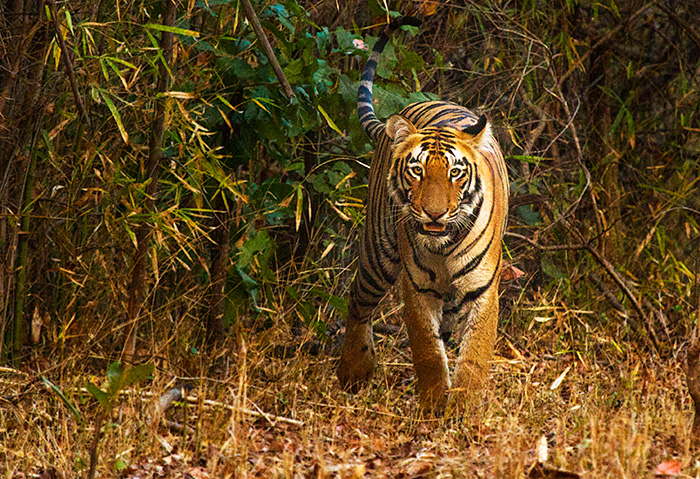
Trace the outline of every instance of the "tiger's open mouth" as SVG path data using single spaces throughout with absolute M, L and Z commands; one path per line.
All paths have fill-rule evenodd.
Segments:
M 420 228 L 420 233 L 427 234 L 433 236 L 443 236 L 448 234 L 446 227 L 446 225 L 436 222 L 429 222 L 427 223 L 421 223 Z

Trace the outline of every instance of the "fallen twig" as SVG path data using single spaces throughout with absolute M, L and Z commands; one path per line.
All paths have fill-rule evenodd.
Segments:
M 290 418 L 268 414 L 262 411 L 256 411 L 227 404 L 216 401 L 206 399 L 202 402 L 206 405 L 227 409 L 233 412 L 239 412 L 256 417 L 262 417 L 272 424 L 280 422 L 297 426 L 304 426 L 304 422 Z M 197 401 L 197 397 L 188 397 L 187 400 L 191 402 Z
M 259 407 L 257 411 L 228 404 L 208 399 L 204 399 L 203 404 L 213 407 L 217 407 L 229 410 L 233 412 L 239 412 L 251 416 L 263 418 L 272 424 L 280 422 L 290 424 L 297 426 L 304 426 L 305 422 L 289 418 L 270 414 L 263 412 Z M 197 396 L 191 396 L 186 393 L 192 388 L 187 385 L 172 388 L 158 398 L 158 402 L 156 406 L 158 413 L 162 414 L 166 410 L 174 403 L 178 401 L 186 401 L 189 403 L 197 403 L 199 400 Z M 142 395 L 147 396 L 153 396 L 153 394 L 148 392 L 143 392 Z

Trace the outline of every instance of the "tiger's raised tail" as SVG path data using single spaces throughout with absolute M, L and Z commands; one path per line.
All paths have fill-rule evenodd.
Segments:
M 378 60 L 392 32 L 405 25 L 418 26 L 422 23 L 418 18 L 407 16 L 403 16 L 395 19 L 389 24 L 375 44 L 361 76 L 361 82 L 358 91 L 358 99 L 357 106 L 360 122 L 364 130 L 367 134 L 374 142 L 378 142 L 382 134 L 385 130 L 385 124 L 378 119 L 375 113 L 372 101 L 372 93 L 373 81 L 377 67 Z

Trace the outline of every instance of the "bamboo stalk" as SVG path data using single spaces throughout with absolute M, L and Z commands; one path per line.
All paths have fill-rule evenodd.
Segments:
M 145 179 L 149 181 L 146 187 L 145 212 L 154 212 L 161 159 L 163 155 L 162 147 L 165 125 L 165 110 L 166 98 L 160 94 L 164 93 L 168 90 L 170 77 L 168 65 L 172 62 L 173 54 L 173 33 L 169 31 L 163 31 L 161 35 L 160 46 L 162 53 L 162 61 L 159 65 L 154 114 L 149 143 L 149 155 L 146 165 Z M 146 261 L 150 241 L 151 227 L 148 222 L 143 222 L 137 230 L 136 235 L 137 248 L 133 258 L 132 275 L 127 308 L 128 333 L 123 347 L 122 360 L 126 363 L 132 363 L 136 348 L 136 340 L 141 309 L 143 304 L 146 272 Z M 170 27 L 174 25 L 177 12 L 177 6 L 173 0 L 166 0 L 165 4 L 162 25 Z
M 229 240 L 231 221 L 231 213 L 224 197 L 225 192 L 221 191 L 218 200 L 214 219 L 216 223 L 215 228 L 211 235 L 214 245 L 212 249 L 212 265 L 210 271 L 210 286 L 211 290 L 209 310 L 207 317 L 207 342 L 212 343 L 220 341 L 223 337 L 224 332 L 223 315 L 224 309 L 225 289 L 230 248 Z
M 15 288 L 15 305 L 13 331 L 13 340 L 12 345 L 15 366 L 18 364 L 20 352 L 24 345 L 24 309 L 27 290 L 28 250 L 30 221 L 31 217 L 34 182 L 37 158 L 36 149 L 33 150 L 27 166 L 24 187 L 22 210 L 18 243 L 18 255 L 17 272 Z

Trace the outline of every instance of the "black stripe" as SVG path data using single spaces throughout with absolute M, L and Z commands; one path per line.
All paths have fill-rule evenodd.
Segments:
M 375 308 L 378 304 L 378 302 L 372 302 L 368 303 L 355 298 L 355 304 L 363 308 L 369 309 L 371 308 Z M 358 322 L 359 324 L 363 324 L 367 323 L 370 319 L 372 315 L 368 315 L 364 317 L 359 319 Z
M 489 217 L 486 224 L 485 228 L 482 229 L 477 237 L 472 242 L 470 246 L 465 249 L 462 253 L 462 255 L 466 254 L 470 251 L 472 246 L 476 244 L 482 238 L 484 234 L 489 228 L 493 214 L 495 206 L 495 201 L 491 201 L 491 209 L 489 213 Z M 482 198 L 478 208 L 480 214 L 483 204 L 483 194 Z M 476 220 L 477 216 L 472 215 Z
M 402 204 L 406 204 L 409 202 L 407 194 L 403 188 L 401 187 L 399 179 L 396 175 L 392 175 L 390 180 L 392 188 L 399 198 L 399 200 Z
M 467 201 L 461 202 L 464 204 L 469 200 L 473 200 L 474 196 L 479 192 L 483 193 L 479 197 L 479 199 L 475 206 L 474 210 L 467 216 L 467 220 L 471 222 L 473 226 L 480 212 L 483 205 L 485 193 L 481 191 L 480 184 L 480 180 L 474 193 L 467 198 Z
M 447 119 L 431 123 L 431 125 L 437 128 L 441 128 L 447 126 L 454 126 L 459 123 L 465 120 L 472 120 L 477 118 L 469 112 L 463 109 L 454 108 L 450 111 L 456 115 L 452 118 Z
M 436 273 L 432 270 L 420 262 L 418 254 L 414 240 L 413 235 L 407 233 L 408 240 L 413 254 L 413 262 L 418 268 L 429 276 L 431 282 L 434 282 L 436 278 Z
M 414 280 L 410 273 L 409 269 L 405 269 L 407 275 L 415 291 L 422 294 L 429 294 L 433 296 L 438 299 L 443 299 L 443 295 L 436 290 L 429 288 L 420 288 Z
M 370 58 L 367 62 L 361 76 L 361 80 L 366 81 L 372 81 L 373 77 L 376 72 L 378 62 L 374 58 Z
M 415 123 L 413 124 L 419 123 L 421 118 L 425 112 L 433 108 L 434 105 L 432 105 L 428 102 L 421 102 L 410 105 L 399 113 L 410 120 Z
M 365 308 L 374 308 L 380 302 L 384 295 L 378 295 L 368 291 L 360 284 L 359 277 L 356 276 L 351 288 L 351 301 Z
M 358 89 L 358 101 L 364 101 L 371 102 L 372 100 L 372 94 L 370 90 L 366 86 L 362 85 L 360 85 Z M 360 109 L 358 106 L 358 113 Z
M 454 230 L 449 230 L 443 237 L 447 237 L 447 241 L 441 244 L 436 248 L 431 247 L 430 245 L 426 245 L 426 249 L 431 253 L 436 255 L 445 256 L 449 256 L 451 250 L 456 246 L 455 242 L 455 238 L 458 232 Z M 453 248 L 449 251 L 447 250 L 451 247 Z
M 360 266 L 371 275 L 376 275 L 381 282 L 390 285 L 395 282 L 395 275 L 385 269 L 381 261 L 377 261 L 378 252 L 370 244 L 369 246 L 366 240 L 364 245 L 365 251 L 364 259 L 370 265 L 371 270 L 363 265 Z M 383 249 L 383 246 L 380 242 L 380 248 Z M 389 257 L 385 253 L 384 257 Z
M 373 118 L 374 114 L 375 113 L 371 110 L 366 111 L 362 114 L 358 108 L 358 117 L 359 115 L 361 125 L 365 128 L 371 124 L 373 123 L 371 122 L 379 121 L 375 118 Z
M 361 118 L 367 114 L 372 112 L 372 108 L 370 104 L 360 103 L 358 106 L 358 114 Z
M 431 125 L 441 119 L 449 115 L 451 115 L 461 111 L 458 109 L 454 108 L 452 109 L 440 109 L 440 111 L 435 115 L 431 118 Z
M 375 52 L 382 53 L 389 38 L 387 35 L 382 35 L 377 41 L 374 45 L 373 48 L 372 52 L 374 53 Z
M 453 239 L 453 243 L 449 250 L 446 250 L 446 254 L 450 255 L 454 253 L 455 249 L 457 249 L 471 232 L 474 225 L 481 211 L 484 200 L 484 195 L 482 191 L 482 194 L 472 213 L 465 219 L 471 223 L 472 227 L 461 230 L 458 233 Z M 471 199 L 479 191 L 481 191 L 481 182 L 478 176 L 477 179 L 477 187 L 474 193 L 468 198 Z M 482 229 L 477 239 L 471 244 L 476 244 L 476 241 L 482 237 L 484 232 L 488 229 L 489 225 L 487 222 L 486 228 Z M 471 247 L 466 249 L 464 254 L 468 253 L 471 249 Z
M 450 248 L 445 250 L 444 255 L 449 256 L 453 254 L 455 249 L 459 247 L 466 238 L 471 231 L 466 229 L 456 233 L 451 239 L 451 243 Z
M 385 267 L 385 263 L 382 259 L 387 260 L 395 266 L 399 263 L 400 260 L 396 252 L 396 243 L 387 245 L 386 239 L 390 236 L 386 232 L 386 224 L 376 223 L 371 235 L 365 235 L 365 250 L 372 253 L 367 260 L 371 262 L 372 269 L 378 273 L 382 280 L 389 284 L 396 282 L 396 271 L 388 271 Z M 369 213 L 374 214 L 374 218 L 381 218 L 385 215 L 376 212 Z M 379 257 L 379 261 L 375 260 Z
M 396 243 L 392 244 L 386 245 L 387 232 L 387 220 L 386 213 L 387 209 L 386 200 L 386 185 L 382 183 L 381 178 L 377 177 L 373 182 L 369 197 L 369 202 L 372 208 L 368 213 L 372 217 L 382 221 L 375 224 L 370 238 L 366 235 L 372 241 L 372 245 L 365 244 L 365 247 L 373 248 L 379 248 L 379 254 L 394 264 L 398 263 L 399 260 L 396 253 Z M 380 260 L 380 264 L 377 267 L 381 270 L 384 278 L 390 279 L 392 284 L 395 282 L 395 276 L 385 271 Z
M 372 294 L 376 293 L 383 295 L 386 291 L 387 288 L 382 286 L 368 271 L 361 267 L 358 273 L 359 282 L 359 286 L 364 292 Z M 368 289 L 369 286 L 372 290 Z
M 473 258 L 462 268 L 458 272 L 453 275 L 452 280 L 453 281 L 473 271 L 480 263 L 487 252 L 489 251 L 493 241 L 493 235 L 488 244 L 484 250 Z
M 420 25 L 420 21 L 412 17 L 399 17 L 390 23 L 388 27 L 374 44 L 372 52 L 361 75 L 361 80 L 370 83 L 369 88 L 361 84 L 358 89 L 358 102 L 357 109 L 363 129 L 370 138 L 377 143 L 385 128 L 384 123 L 378 120 L 373 108 L 371 87 L 377 68 L 378 60 L 388 41 L 390 33 L 404 25 L 411 25 L 416 26 Z M 365 106 L 360 104 L 365 102 Z
M 446 314 L 455 314 L 461 310 L 465 303 L 469 302 L 473 302 L 477 300 L 492 284 L 495 278 L 499 271 L 498 265 L 494 272 L 494 273 L 486 284 L 480 287 L 468 292 L 463 296 L 458 305 L 452 307 L 443 311 Z

